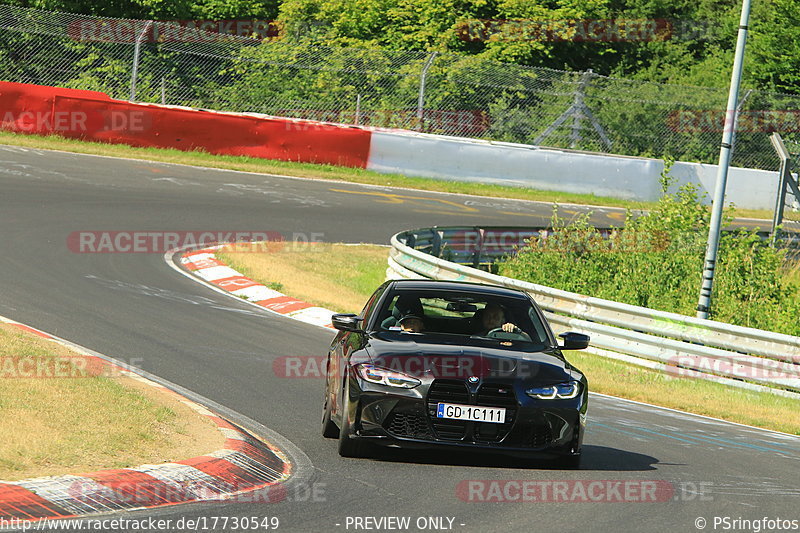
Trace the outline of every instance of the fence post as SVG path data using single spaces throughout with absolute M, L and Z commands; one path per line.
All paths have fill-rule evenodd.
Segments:
M 731 158 L 733 158 L 734 151 L 736 143 L 736 139 L 738 130 L 738 123 L 739 117 L 745 105 L 753 92 L 753 89 L 749 89 L 745 94 L 740 100 L 737 106 L 735 115 L 734 120 L 732 143 L 731 154 Z
M 141 43 L 153 24 L 153 20 L 148 20 L 136 39 L 134 47 L 134 53 L 132 71 L 130 96 L 128 100 L 132 102 L 136 101 L 136 89 L 138 74 L 138 68 L 141 45 Z
M 584 97 L 587 86 L 593 73 L 593 69 L 588 69 L 583 75 L 575 93 L 573 105 L 575 109 L 573 116 L 573 120 L 572 129 L 570 137 L 570 148 L 575 149 L 581 139 L 581 122 L 584 115 L 583 111 L 585 108 Z
M 772 243 L 774 247 L 780 239 L 781 232 L 779 227 L 783 222 L 783 218 L 787 192 L 787 187 L 788 183 L 791 178 L 791 157 L 781 137 L 776 131 L 769 138 L 781 161 L 779 169 L 779 179 L 778 190 L 772 226 Z
M 570 118 L 572 118 L 572 123 L 570 137 L 570 148 L 575 149 L 578 143 L 581 139 L 581 122 L 583 118 L 588 118 L 607 150 L 610 151 L 612 147 L 612 142 L 599 122 L 584 101 L 587 87 L 588 87 L 594 74 L 592 69 L 589 69 L 582 73 L 580 80 L 574 94 L 573 102 L 567 110 L 563 113 L 539 135 L 533 141 L 533 145 L 539 145 L 548 137 L 552 134 Z
M 420 85 L 417 108 L 418 131 L 422 131 L 424 127 L 424 107 L 426 84 L 428 71 L 438 53 L 435 51 L 430 54 L 421 71 L 420 76 Z

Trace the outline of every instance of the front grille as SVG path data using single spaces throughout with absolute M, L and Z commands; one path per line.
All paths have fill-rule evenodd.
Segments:
M 428 412 L 436 437 L 443 440 L 463 440 L 470 422 L 458 420 L 436 418 L 437 403 L 441 402 L 463 404 L 470 404 L 470 395 L 465 383 L 461 381 L 451 380 L 435 380 L 429 389 L 427 402 Z
M 464 382 L 455 380 L 435 380 L 431 386 L 428 393 L 428 402 L 441 402 L 467 404 L 469 403 L 469 392 Z
M 475 436 L 476 440 L 488 442 L 498 442 L 505 438 L 508 433 L 511 429 L 517 413 L 517 403 L 514 391 L 510 385 L 496 384 L 483 384 L 477 394 L 476 404 L 480 406 L 491 407 L 501 407 L 506 408 L 506 416 L 505 423 L 501 424 L 491 423 L 475 423 Z
M 414 412 L 393 412 L 390 416 L 384 426 L 389 432 L 399 437 L 403 437 L 429 440 L 433 438 L 428 422 L 423 413 Z
M 482 385 L 476 395 L 471 395 L 464 381 L 448 380 L 436 380 L 430 387 L 427 400 L 428 412 L 434 432 L 437 438 L 444 440 L 471 440 L 484 443 L 493 443 L 502 441 L 509 433 L 515 420 L 517 411 L 517 402 L 512 386 L 492 383 Z M 436 418 L 437 404 L 440 402 L 506 408 L 506 422 L 502 424 L 490 423 L 482 423 Z

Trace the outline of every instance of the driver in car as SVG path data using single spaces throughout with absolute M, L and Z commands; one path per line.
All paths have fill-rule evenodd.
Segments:
M 510 322 L 506 322 L 505 313 L 503 309 L 499 304 L 489 303 L 483 310 L 481 317 L 479 335 L 486 335 L 493 330 L 499 328 L 506 332 L 512 332 L 520 330 L 516 325 Z
M 423 320 L 419 317 L 415 315 L 406 315 L 400 319 L 399 324 L 401 331 L 408 333 L 422 333 L 424 330 L 424 324 Z

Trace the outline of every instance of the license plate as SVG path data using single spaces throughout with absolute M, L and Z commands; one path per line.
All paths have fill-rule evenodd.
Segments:
M 438 403 L 436 417 L 440 418 L 464 420 L 479 422 L 501 423 L 505 422 L 506 408 L 497 408 L 455 404 L 443 403 Z

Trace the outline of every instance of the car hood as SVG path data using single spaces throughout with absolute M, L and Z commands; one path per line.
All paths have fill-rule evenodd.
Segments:
M 419 377 L 427 375 L 434 378 L 453 379 L 465 379 L 472 377 L 487 378 L 491 377 L 500 378 L 519 377 L 542 383 L 557 383 L 574 377 L 568 364 L 552 350 L 537 351 L 491 346 L 498 345 L 497 341 L 478 341 L 473 344 L 457 344 L 426 341 L 423 337 L 415 339 L 404 334 L 403 339 L 371 338 L 365 348 L 372 364 Z

